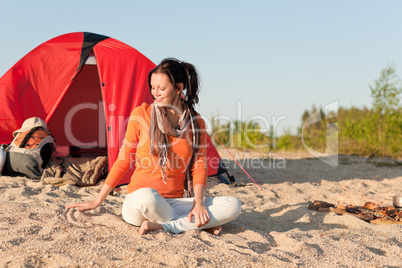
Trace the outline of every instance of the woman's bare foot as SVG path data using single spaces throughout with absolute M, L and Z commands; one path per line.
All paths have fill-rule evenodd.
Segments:
M 206 229 L 202 229 L 205 231 L 214 235 L 219 235 L 222 230 L 222 226 L 217 226 L 215 227 Z
M 148 220 L 144 220 L 146 221 L 143 221 L 140 227 L 139 232 L 140 235 L 144 235 L 147 231 L 160 230 L 164 229 L 163 228 L 161 224 Z

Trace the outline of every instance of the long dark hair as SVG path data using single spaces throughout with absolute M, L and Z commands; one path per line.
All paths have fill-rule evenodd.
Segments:
M 192 120 L 191 124 L 193 135 L 193 142 L 191 144 L 193 151 L 192 155 L 187 165 L 186 170 L 185 182 L 184 183 L 188 197 L 194 196 L 193 187 L 193 180 L 191 170 L 195 159 L 195 155 L 197 154 L 200 142 L 200 131 L 196 113 L 194 107 L 199 101 L 198 95 L 199 91 L 199 77 L 195 68 L 192 64 L 180 61 L 174 58 L 168 58 L 163 60 L 159 65 L 149 72 L 148 77 L 148 83 L 150 91 L 152 90 L 151 79 L 152 74 L 157 73 L 166 74 L 173 86 L 173 89 L 176 89 L 178 83 L 183 83 L 183 91 L 182 93 L 184 97 L 182 100 L 185 107 L 189 109 Z M 157 124 L 158 123 L 155 117 L 151 122 L 151 129 L 150 134 L 152 143 L 152 134 L 159 135 Z M 163 149 L 158 148 L 158 154 L 160 161 L 167 157 Z M 163 135 L 164 144 L 168 144 L 166 135 Z M 163 160 L 161 166 L 163 173 L 164 167 Z
M 199 91 L 199 76 L 196 69 L 192 64 L 185 62 L 180 61 L 174 58 L 167 58 L 162 60 L 160 64 L 150 71 L 148 75 L 148 82 L 150 92 L 151 90 L 151 78 L 152 74 L 157 73 L 161 73 L 167 75 L 170 80 L 175 90 L 177 83 L 183 83 L 184 101 L 192 113 L 195 114 L 195 110 L 194 107 L 199 101 L 198 95 Z

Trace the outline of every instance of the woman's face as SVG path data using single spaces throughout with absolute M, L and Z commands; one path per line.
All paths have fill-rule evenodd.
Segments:
M 179 89 L 174 89 L 172 84 L 169 79 L 167 75 L 160 73 L 155 73 L 151 75 L 151 93 L 154 98 L 159 106 L 166 106 L 173 105 L 177 104 L 180 94 L 180 93 Z

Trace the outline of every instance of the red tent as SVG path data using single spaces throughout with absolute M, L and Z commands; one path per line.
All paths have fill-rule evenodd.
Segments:
M 97 148 L 98 153 L 103 148 L 108 157 L 109 170 L 115 161 L 124 136 L 127 121 L 132 110 L 143 102 L 152 103 L 152 99 L 146 81 L 148 72 L 156 65 L 135 49 L 115 39 L 106 36 L 85 32 L 77 32 L 59 36 L 40 45 L 27 54 L 0 78 L 0 143 L 9 143 L 12 139 L 12 132 L 20 127 L 25 119 L 35 116 L 45 120 L 56 139 L 59 154 L 66 155 L 71 152 L 71 148 Z M 213 144 L 208 139 L 208 163 L 210 176 L 222 173 L 226 171 Z M 122 179 L 121 184 L 128 183 L 131 175 L 132 170 Z

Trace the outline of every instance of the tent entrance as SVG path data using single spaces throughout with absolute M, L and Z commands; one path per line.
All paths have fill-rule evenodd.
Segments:
M 59 155 L 66 155 L 70 154 L 71 148 L 77 147 L 88 152 L 92 149 L 95 149 L 97 155 L 107 155 L 107 143 L 106 136 L 105 115 L 103 107 L 103 102 L 97 65 L 88 65 L 84 64 L 79 74 L 74 79 L 70 87 L 54 113 L 48 124 L 49 129 L 55 137 Z

